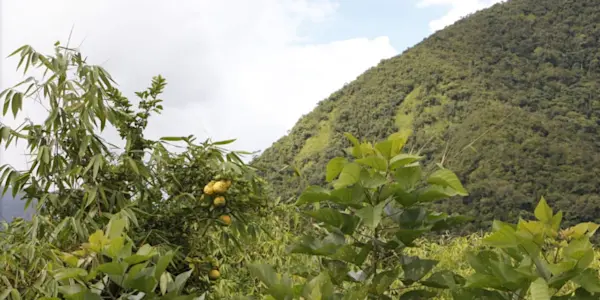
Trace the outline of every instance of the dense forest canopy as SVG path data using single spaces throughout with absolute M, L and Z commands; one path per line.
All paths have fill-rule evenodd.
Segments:
M 445 211 L 459 212 L 478 217 L 468 229 L 487 228 L 494 217 L 514 221 L 520 216 L 527 216 L 534 205 L 533 201 L 544 195 L 550 203 L 563 210 L 569 223 L 576 221 L 600 221 L 600 135 L 600 25 L 600 5 L 594 0 L 512 0 L 472 15 L 434 34 L 399 56 L 383 61 L 323 101 L 310 113 L 301 118 L 289 134 L 276 142 L 253 162 L 283 200 L 293 199 L 309 184 L 325 184 L 325 163 L 350 145 L 341 135 L 347 130 L 361 139 L 375 141 L 399 129 L 412 129 L 415 133 L 409 144 L 414 151 L 426 156 L 428 161 L 443 161 L 445 165 L 456 171 L 470 192 L 460 206 L 453 200 L 441 205 Z M 303 178 L 295 176 L 295 168 L 302 174 Z

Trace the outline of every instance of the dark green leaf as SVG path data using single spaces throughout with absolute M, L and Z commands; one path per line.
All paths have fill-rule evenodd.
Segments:
M 360 218 L 344 213 L 342 213 L 335 209 L 328 208 L 325 208 L 314 211 L 309 211 L 305 213 L 320 222 L 323 222 L 330 225 L 340 229 L 343 233 L 348 234 L 352 234 L 356 228 L 360 221 Z

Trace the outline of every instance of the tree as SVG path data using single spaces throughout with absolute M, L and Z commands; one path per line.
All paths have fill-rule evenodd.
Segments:
M 214 258 L 215 251 L 232 245 L 221 242 L 220 235 L 227 235 L 230 243 L 246 233 L 246 221 L 257 216 L 267 202 L 263 195 L 264 182 L 255 176 L 255 171 L 242 162 L 243 152 L 231 152 L 219 147 L 234 141 L 212 142 L 208 140 L 198 144 L 193 136 L 162 138 L 156 141 L 145 138 L 144 134 L 150 115 L 160 113 L 163 108 L 160 96 L 166 86 L 166 79 L 156 76 L 147 90 L 136 93 L 139 99 L 137 108 L 117 89 L 110 74 L 100 66 L 88 65 L 80 52 L 56 42 L 54 55 L 41 54 L 28 45 L 21 47 L 9 56 L 20 56 L 19 67 L 25 73 L 36 68 L 44 75 L 31 77 L 0 93 L 0 99 L 4 99 L 3 116 L 10 112 L 16 117 L 21 111 L 24 101 L 35 101 L 47 108 L 48 114 L 44 122 L 38 124 L 28 120 L 15 129 L 0 123 L 0 145 L 7 147 L 18 141 L 26 142 L 32 164 L 25 170 L 17 170 L 8 163 L 0 167 L 0 183 L 4 194 L 10 187 L 13 196 L 20 193 L 27 206 L 35 205 L 36 213 L 30 222 L 19 220 L 6 226 L 1 245 L 5 248 L 28 250 L 29 255 L 12 257 L 3 256 L 0 265 L 9 266 L 0 273 L 6 280 L 0 282 L 0 289 L 9 286 L 24 297 L 56 296 L 56 281 L 46 280 L 59 272 L 51 267 L 56 258 L 50 250 L 71 251 L 106 228 L 114 218 L 121 220 L 131 242 L 146 251 L 145 244 L 154 244 L 160 256 L 173 251 L 173 263 L 167 269 L 174 274 L 190 272 L 190 291 L 203 293 L 210 290 L 209 272 L 220 263 L 227 263 L 226 257 Z M 119 149 L 104 140 L 100 134 L 108 127 L 116 128 L 126 147 Z M 192 257 L 202 262 L 197 264 L 184 263 Z M 28 265 L 27 272 L 15 266 Z M 206 185 L 214 185 L 214 190 L 205 189 Z M 168 150 L 177 146 L 184 151 Z M 221 203 L 213 206 L 217 197 Z M 127 259 L 120 256 L 110 259 Z

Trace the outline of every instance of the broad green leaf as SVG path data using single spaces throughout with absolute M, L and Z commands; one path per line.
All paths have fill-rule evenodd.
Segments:
M 438 261 L 426 259 L 421 259 L 418 257 L 403 257 L 402 266 L 403 271 L 404 269 L 403 281 L 406 284 L 411 284 L 420 280 L 424 277 L 437 265 Z
M 361 209 L 356 212 L 356 215 L 362 219 L 363 224 L 372 229 L 375 229 L 379 224 L 382 218 L 383 209 L 387 202 L 382 202 L 374 206 L 368 205 Z
M 422 285 L 435 288 L 454 288 L 465 283 L 465 279 L 462 277 L 450 271 L 446 270 L 442 270 L 434 273 L 425 280 L 422 280 L 421 283 Z
M 395 170 L 395 178 L 397 182 L 402 189 L 406 191 L 412 190 L 421 178 L 422 174 L 421 167 L 419 166 L 408 166 L 400 168 Z
M 100 271 L 107 274 L 116 275 L 122 275 L 126 272 L 125 271 L 128 266 L 126 263 L 120 263 L 115 261 L 111 262 L 102 264 L 97 267 L 98 271 Z
M 157 262 L 155 266 L 155 270 L 154 274 L 155 278 L 159 279 L 164 273 L 171 262 L 174 256 L 174 252 L 170 251 L 168 251 L 168 252 L 160 257 Z
M 418 191 L 417 201 L 423 203 L 432 202 L 452 197 L 457 195 L 456 191 L 452 189 L 436 185 L 432 185 L 434 186 L 429 186 Z
M 393 145 L 393 141 L 387 140 L 376 143 L 375 148 L 380 155 L 382 156 L 387 160 L 389 160 L 392 156 L 391 152 Z
M 339 204 L 345 207 L 346 206 L 356 208 L 363 208 L 363 203 L 367 197 L 365 195 L 366 191 L 362 186 L 358 185 L 354 185 L 353 187 L 349 187 L 340 189 L 333 190 L 329 199 L 329 201 Z
M 340 229 L 343 233 L 348 234 L 352 234 L 356 228 L 360 221 L 360 218 L 344 213 L 342 213 L 335 209 L 329 208 L 323 208 L 318 210 L 305 212 L 305 213 L 320 222 L 323 222 L 330 225 Z
M 395 231 L 395 235 L 397 239 L 401 241 L 404 245 L 408 246 L 412 246 L 413 241 L 420 237 L 425 233 L 430 231 L 427 229 L 399 229 Z
M 588 268 L 582 272 L 576 277 L 572 279 L 575 283 L 579 285 L 587 291 L 591 293 L 600 293 L 600 280 L 598 277 L 598 271 L 593 269 Z
M 317 203 L 323 201 L 328 200 L 331 196 L 329 191 L 319 186 L 309 186 L 300 196 L 295 205 L 309 204 L 310 203 Z
M 551 208 L 549 206 L 543 196 L 541 199 L 534 211 L 534 214 L 537 219 L 545 223 L 547 223 L 551 224 L 552 220 L 553 213 Z
M 326 178 L 327 182 L 332 182 L 341 172 L 343 168 L 348 162 L 346 158 L 341 157 L 337 157 L 329 161 L 326 168 Z
M 305 285 L 302 292 L 302 296 L 307 300 L 315 300 L 330 299 L 333 295 L 333 285 L 327 273 L 320 273 L 319 275 L 313 278 L 308 282 Z
M 408 139 L 412 133 L 411 130 L 405 129 L 402 130 L 389 136 L 387 140 L 392 141 L 392 146 L 390 156 L 392 157 L 399 154 L 402 150 Z
M 107 237 L 110 239 L 117 238 L 115 237 L 120 237 L 123 233 L 126 223 L 125 219 L 119 218 L 114 218 L 109 222 L 107 230 Z
M 390 169 L 394 170 L 396 169 L 410 164 L 421 159 L 422 157 L 417 155 L 401 153 L 393 157 L 390 162 Z
M 354 184 L 358 182 L 360 178 L 361 168 L 359 164 L 353 163 L 349 163 L 344 166 L 338 179 L 334 183 L 334 188 L 337 189 L 346 187 Z
M 464 188 L 455 173 L 447 169 L 440 169 L 433 173 L 428 179 L 428 183 L 440 185 L 444 187 L 449 187 L 455 190 L 458 195 L 463 196 L 467 196 L 468 192 Z
M 498 230 L 494 232 L 483 240 L 485 244 L 493 246 L 502 248 L 507 247 L 512 247 L 517 246 L 518 240 L 516 235 L 514 229 L 508 226 L 501 226 L 497 220 L 493 222 L 498 226 L 499 226 Z
M 371 189 L 375 189 L 380 187 L 387 183 L 388 183 L 388 179 L 383 175 L 382 175 L 378 172 L 373 172 L 372 174 L 366 170 L 361 171 L 361 184 L 364 188 Z
M 193 270 L 188 271 L 180 274 L 176 276 L 174 281 L 168 284 L 167 292 L 172 292 L 181 293 L 185 285 L 185 284 L 191 275 Z
M 276 286 L 279 282 L 277 274 L 274 269 L 270 265 L 258 263 L 248 265 L 251 274 L 256 277 L 268 287 Z
M 371 167 L 379 171 L 385 172 L 387 169 L 387 162 L 384 158 L 377 156 L 369 156 L 367 157 L 361 158 L 356 160 L 357 163 Z
M 554 215 L 551 220 L 552 228 L 554 231 L 558 231 L 560 229 L 560 225 L 562 221 L 563 213 L 564 212 L 560 211 Z
M 542 278 L 538 278 L 538 279 L 531 283 L 530 289 L 531 297 L 532 300 L 550 300 L 550 293 L 548 285 L 546 281 Z

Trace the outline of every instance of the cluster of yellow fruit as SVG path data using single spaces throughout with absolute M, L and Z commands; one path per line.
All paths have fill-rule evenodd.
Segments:
M 213 206 L 217 208 L 226 206 L 226 200 L 223 194 L 230 188 L 232 183 L 231 180 L 222 180 L 216 181 L 212 180 L 205 186 L 203 190 L 206 195 L 212 196 L 216 196 L 213 201 Z M 222 215 L 218 218 L 226 225 L 231 225 L 231 217 L 228 215 Z

